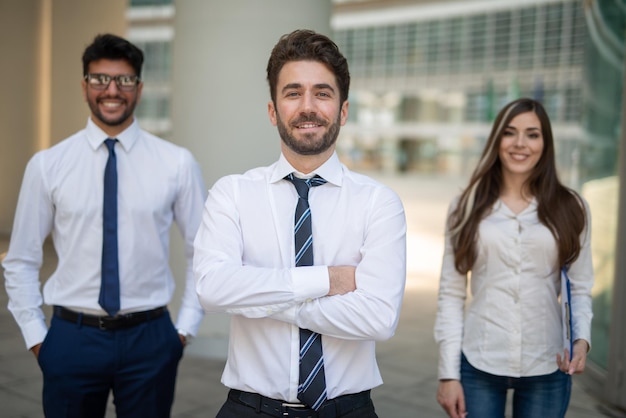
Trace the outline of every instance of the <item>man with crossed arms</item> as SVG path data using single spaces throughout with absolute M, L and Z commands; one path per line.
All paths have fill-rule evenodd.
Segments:
M 228 359 L 221 381 L 232 390 L 217 417 L 376 417 L 369 391 L 382 383 L 375 356 L 375 341 L 392 338 L 398 321 L 405 283 L 406 227 L 403 206 L 393 191 L 369 178 L 352 172 L 339 162 L 335 146 L 340 127 L 345 124 L 348 114 L 349 73 L 346 60 L 331 39 L 311 31 L 299 30 L 282 37 L 273 49 L 267 68 L 271 99 L 268 105 L 269 118 L 281 137 L 281 156 L 272 166 L 253 169 L 242 175 L 231 175 L 218 180 L 209 192 L 200 228 L 194 242 L 194 274 L 201 305 L 209 312 L 226 312 L 232 315 Z M 307 358 L 314 350 L 319 353 L 306 373 L 300 367 L 300 357 Z M 306 227 L 309 231 L 301 244 L 299 235 Z

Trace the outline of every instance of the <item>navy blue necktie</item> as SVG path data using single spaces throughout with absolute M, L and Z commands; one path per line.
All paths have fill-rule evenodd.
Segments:
M 300 361 L 298 395 L 298 399 L 316 411 L 327 398 L 321 334 L 305 329 L 300 329 Z M 326 183 L 324 179 L 317 176 L 310 179 L 298 179 L 291 174 L 285 178 L 294 184 L 299 196 L 295 214 L 294 229 L 296 266 L 313 266 L 313 258 L 311 214 L 308 199 L 308 195 L 310 188 Z
M 100 306 L 111 316 L 115 316 L 120 308 L 120 294 L 118 252 L 117 215 L 117 180 L 116 157 L 114 149 L 117 140 L 113 139 L 106 139 L 104 142 L 109 151 L 109 157 L 106 164 L 104 176 L 103 219 L 103 240 L 101 274 L 101 285 L 99 299 Z

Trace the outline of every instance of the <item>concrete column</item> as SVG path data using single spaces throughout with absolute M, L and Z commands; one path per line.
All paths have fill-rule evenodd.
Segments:
M 33 0 L 0 2 L 0 49 L 2 53 L 2 65 L 0 65 L 0 78 L 2 82 L 2 94 L 0 94 L 0 159 L 0 234 L 10 234 L 14 213 L 20 186 L 20 179 L 28 159 L 33 153 L 36 147 L 37 125 L 37 93 L 38 48 L 39 14 L 41 10 L 41 1 Z
M 83 99 L 80 84 L 82 73 L 81 55 L 85 47 L 97 33 L 108 32 L 124 35 L 127 27 L 125 15 L 128 0 L 112 0 L 105 2 L 86 2 L 82 0 L 22 0 L 18 1 L 0 1 L 0 47 L 3 59 L 0 69 L 0 77 L 3 81 L 3 90 L 0 96 L 0 127 L 2 125 L 0 162 L 0 234 L 10 234 L 22 176 L 27 161 L 36 151 L 46 148 L 85 126 L 89 111 Z
M 299 28 L 312 29 L 330 36 L 331 0 L 239 0 L 223 1 L 185 0 L 175 2 L 176 12 L 173 69 L 172 140 L 190 149 L 201 164 L 208 189 L 220 177 L 227 174 L 240 173 L 257 166 L 270 164 L 279 157 L 279 136 L 267 117 L 267 104 L 270 99 L 265 70 L 271 50 L 281 35 Z M 188 352 L 208 356 L 225 357 L 228 328 L 228 316 L 209 314 L 203 322 L 199 337 L 189 348 Z M 183 277 L 184 263 L 180 244 L 174 241 L 172 255 L 176 277 Z M 177 283 L 177 290 L 182 290 L 182 283 Z

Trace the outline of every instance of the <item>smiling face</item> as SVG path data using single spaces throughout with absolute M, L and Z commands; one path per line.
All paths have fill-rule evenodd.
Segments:
M 115 136 L 132 124 L 134 110 L 140 98 L 143 84 L 139 83 L 133 91 L 121 91 L 118 87 L 115 80 L 111 80 L 109 86 L 104 90 L 97 90 L 90 86 L 83 80 L 82 85 L 85 98 L 91 111 L 92 120 L 105 132 L 111 137 Z M 126 60 L 118 60 L 100 59 L 89 64 L 89 73 L 98 74 L 105 74 L 110 76 L 125 75 L 136 75 L 133 68 Z
M 348 102 L 340 103 L 339 92 L 334 75 L 324 64 L 313 61 L 292 61 L 285 64 L 279 74 L 276 89 L 276 103 L 270 102 L 268 106 L 269 117 L 273 125 L 277 127 L 282 140 L 281 147 L 286 158 L 294 165 L 294 160 L 301 160 L 307 157 L 323 162 L 332 155 L 340 127 L 345 124 L 347 118 Z
M 499 149 L 499 157 L 502 164 L 502 174 L 504 178 L 521 177 L 522 180 L 527 180 L 543 154 L 544 143 L 540 120 L 534 112 L 525 112 L 514 117 L 503 131 Z

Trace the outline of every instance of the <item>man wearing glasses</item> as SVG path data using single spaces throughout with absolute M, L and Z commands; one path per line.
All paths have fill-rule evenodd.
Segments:
M 10 309 L 22 331 L 26 345 L 36 356 L 43 374 L 43 406 L 45 415 L 53 417 L 104 417 L 109 391 L 113 393 L 117 417 L 169 417 L 173 398 L 177 368 L 187 337 L 196 333 L 203 314 L 194 291 L 191 264 L 194 237 L 200 221 L 205 195 L 205 189 L 199 167 L 189 151 L 140 130 L 133 112 L 140 99 L 143 85 L 141 81 L 142 51 L 124 39 L 107 34 L 97 36 L 83 53 L 83 93 L 91 112 L 86 128 L 46 150 L 38 152 L 28 163 L 21 188 L 9 250 L 3 263 Z M 168 264 L 169 233 L 172 222 L 176 223 L 185 241 L 188 264 L 186 285 L 175 327 L 166 308 L 174 293 L 174 280 Z M 42 245 L 49 234 L 52 238 L 59 263 L 40 293 L 39 273 L 43 257 Z M 41 304 L 52 305 L 53 316 L 48 330 Z

